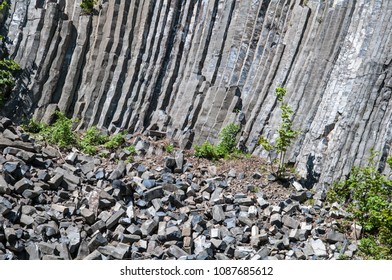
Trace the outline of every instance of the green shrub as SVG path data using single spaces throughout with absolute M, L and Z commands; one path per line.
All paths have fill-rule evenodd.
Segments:
M 69 146 L 77 144 L 77 138 L 75 134 L 72 130 L 72 125 L 74 120 L 67 118 L 64 113 L 60 112 L 56 112 L 57 120 L 50 126 L 46 126 L 41 132 L 45 139 L 50 143 L 55 144 L 62 148 L 69 147 Z
M 36 119 L 32 119 L 26 124 L 22 125 L 23 130 L 26 132 L 35 134 L 39 133 L 45 129 L 46 127 L 47 129 L 47 125 L 45 125 L 45 124 L 35 120 Z
M 237 144 L 236 137 L 240 130 L 240 125 L 232 123 L 223 128 L 219 136 L 220 137 L 220 141 L 217 148 L 218 149 L 220 154 L 228 155 L 234 152 Z
M 94 5 L 95 5 L 97 1 L 95 0 L 82 0 L 81 4 L 80 5 L 83 14 L 92 14 L 94 9 Z
M 371 258 L 377 259 L 392 258 L 392 182 L 377 170 L 375 158 L 378 155 L 373 150 L 367 166 L 363 167 L 353 167 L 348 178 L 337 183 L 328 191 L 327 196 L 329 201 L 337 201 L 344 204 L 349 212 L 352 213 L 354 219 L 363 227 L 364 237 L 360 242 L 359 248 L 367 255 Z
M 195 156 L 201 158 L 206 158 L 210 160 L 216 160 L 220 158 L 217 151 L 216 146 L 212 145 L 208 140 L 201 145 L 200 146 L 196 145 L 195 148 Z
M 3 0 L 0 4 L 0 13 L 3 13 L 9 6 L 8 2 L 4 0 L 4 2 Z
M 116 149 L 120 147 L 121 147 L 121 145 L 125 143 L 125 134 L 123 133 L 118 133 L 109 137 L 108 141 L 105 144 L 104 142 L 104 147 L 108 149 Z
M 92 155 L 96 154 L 98 150 L 98 146 L 103 144 L 107 142 L 108 138 L 106 135 L 102 135 L 95 126 L 93 126 L 86 130 L 86 131 L 82 136 L 79 142 L 79 145 L 82 151 L 87 154 Z
M 20 70 L 20 67 L 14 60 L 10 59 L 0 59 L 0 107 L 3 106 L 5 97 L 7 93 L 9 93 L 15 83 L 15 79 L 14 74 L 15 76 L 16 72 Z
M 212 160 L 216 160 L 220 158 L 224 158 L 228 157 L 233 154 L 241 153 L 235 148 L 237 143 L 235 138 L 240 130 L 240 126 L 236 124 L 232 123 L 222 129 L 221 133 L 219 134 L 220 142 L 216 145 L 211 144 L 209 141 L 204 142 L 201 146 L 195 146 L 195 157 L 206 158 Z
M 271 166 L 271 171 L 279 178 L 284 178 L 284 174 L 286 170 L 285 156 L 288 148 L 289 148 L 293 141 L 300 132 L 292 129 L 292 116 L 293 112 L 291 108 L 288 104 L 283 102 L 284 97 L 286 94 L 286 90 L 282 87 L 277 87 L 276 92 L 278 103 L 280 103 L 281 115 L 281 123 L 278 129 L 278 136 L 274 144 L 272 143 L 263 136 L 259 137 L 259 144 L 268 152 L 270 160 Z M 275 151 L 278 155 L 278 159 L 272 161 L 272 152 Z M 276 160 L 278 165 L 276 170 L 273 169 L 273 164 Z

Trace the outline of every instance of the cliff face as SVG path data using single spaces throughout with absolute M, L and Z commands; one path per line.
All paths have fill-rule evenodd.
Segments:
M 94 16 L 80 15 L 80 0 L 13 0 L 1 32 L 7 35 L 7 46 L 11 55 L 24 69 L 17 85 L 17 93 L 6 106 L 3 113 L 9 116 L 20 117 L 22 112 L 40 118 L 57 106 L 69 115 L 81 119 L 81 128 L 92 125 L 107 127 L 111 130 L 126 129 L 133 132 L 151 129 L 165 131 L 184 146 L 209 140 L 214 141 L 223 126 L 236 121 L 242 123 L 241 140 L 253 153 L 262 153 L 256 142 L 261 134 L 272 138 L 280 121 L 279 112 L 274 91 L 279 84 L 288 89 L 287 100 L 294 110 L 294 126 L 302 132 L 289 154 L 289 159 L 309 182 L 317 179 L 321 187 L 349 172 L 352 165 L 363 162 L 372 147 L 381 152 L 381 164 L 390 152 L 392 133 L 391 100 L 392 78 L 392 1 L 380 0 L 254 0 L 250 1 L 230 0 L 131 0 L 102 0 Z

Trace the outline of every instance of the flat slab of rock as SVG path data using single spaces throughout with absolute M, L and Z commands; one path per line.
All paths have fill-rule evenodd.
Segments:
M 325 245 L 322 241 L 323 240 L 317 239 L 315 240 L 313 239 L 310 240 L 310 245 L 313 250 L 314 254 L 318 257 L 328 257 L 327 251 Z
M 8 147 L 12 147 L 27 151 L 32 152 L 36 152 L 35 148 L 33 144 L 29 142 L 24 142 L 16 140 L 17 141 L 13 141 L 0 135 L 0 149 L 3 149 Z

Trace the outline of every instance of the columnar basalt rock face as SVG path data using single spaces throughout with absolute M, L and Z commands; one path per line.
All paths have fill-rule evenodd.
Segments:
M 17 96 L 7 104 L 4 113 L 9 116 L 31 114 L 40 119 L 53 104 L 69 115 L 81 119 L 81 128 L 92 125 L 107 127 L 111 130 L 127 129 L 131 132 L 141 132 L 149 129 L 165 131 L 184 146 L 209 140 L 215 141 L 221 128 L 231 122 L 241 122 L 243 143 L 254 153 L 263 153 L 256 143 L 261 134 L 273 137 L 280 120 L 274 89 L 280 84 L 288 89 L 287 101 L 294 109 L 294 124 L 302 133 L 288 155 L 309 183 L 317 179 L 321 187 L 348 173 L 352 165 L 364 163 L 371 147 L 381 151 L 381 161 L 389 154 L 392 132 L 390 99 L 392 84 L 391 58 L 392 40 L 392 1 L 338 0 L 255 0 L 251 1 L 227 0 L 171 0 L 99 1 L 94 15 L 81 15 L 80 0 L 32 1 L 14 0 L 3 28 L 11 55 L 24 69 L 17 86 Z

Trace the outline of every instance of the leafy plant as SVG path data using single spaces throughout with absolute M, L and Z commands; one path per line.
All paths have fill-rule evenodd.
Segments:
M 116 149 L 120 147 L 121 147 L 121 145 L 125 143 L 125 134 L 123 133 L 118 133 L 111 136 L 110 137 L 106 143 L 104 143 L 104 147 L 108 149 Z
M 81 4 L 80 5 L 83 14 L 92 14 L 94 9 L 94 5 L 95 5 L 97 1 L 95 0 L 82 0 Z
M 72 145 L 77 144 L 77 138 L 75 134 L 72 129 L 72 125 L 74 120 L 67 118 L 64 113 L 57 111 L 56 116 L 57 118 L 53 125 L 44 127 L 41 132 L 46 140 L 50 143 L 55 144 L 62 148 L 68 147 Z
M 216 159 L 227 157 L 234 153 L 240 153 L 235 148 L 237 143 L 235 138 L 240 130 L 240 125 L 232 123 L 222 129 L 221 133 L 219 134 L 220 142 L 216 145 L 211 144 L 208 140 L 199 146 L 195 146 L 195 156 L 212 160 L 218 160 Z
M 281 115 L 281 123 L 277 131 L 278 132 L 278 136 L 274 143 L 268 140 L 262 135 L 259 139 L 259 143 L 268 153 L 270 159 L 271 167 L 271 171 L 279 178 L 283 178 L 286 170 L 285 158 L 288 147 L 289 148 L 293 141 L 300 132 L 295 130 L 292 127 L 292 116 L 293 112 L 291 108 L 287 103 L 283 102 L 284 97 L 286 94 L 286 89 L 282 87 L 277 87 L 276 90 L 277 101 L 280 103 Z M 273 164 L 275 161 L 272 160 L 272 153 L 275 151 L 278 155 L 276 161 L 278 165 L 276 170 L 274 169 Z
M 375 158 L 378 154 L 372 150 L 367 167 L 353 167 L 348 178 L 337 183 L 329 190 L 327 196 L 329 201 L 338 201 L 346 206 L 348 211 L 352 213 L 354 219 L 363 227 L 364 233 L 364 238 L 360 242 L 359 248 L 369 257 L 377 259 L 392 258 L 392 181 L 388 179 L 377 170 Z
M 98 130 L 97 127 L 93 126 L 86 130 L 86 131 L 81 138 L 79 142 L 79 145 L 82 151 L 87 154 L 92 155 L 96 154 L 98 150 L 97 146 L 101 145 L 107 142 L 108 138 L 106 135 L 102 135 Z
M 217 148 L 220 152 L 222 154 L 226 155 L 234 152 L 237 143 L 236 138 L 236 137 L 240 130 L 240 125 L 232 123 L 229 124 L 223 128 L 219 136 L 220 137 L 220 141 Z
M 15 76 L 16 72 L 20 70 L 20 66 L 14 60 L 10 59 L 7 59 L 3 58 L 5 59 L 0 59 L 0 106 L 2 106 L 4 102 L 5 96 L 11 89 L 14 85 L 15 83 L 15 79 L 14 74 Z
M 129 152 L 129 154 L 126 159 L 125 162 L 126 164 L 129 163 L 133 162 L 133 156 L 137 154 L 136 149 L 134 145 L 130 145 L 126 147 L 125 146 L 124 150 Z
M 28 123 L 27 124 L 23 124 L 22 127 L 23 128 L 25 132 L 36 134 L 39 133 L 44 130 L 47 126 L 45 124 L 38 121 L 34 119 L 30 119 Z
M 171 144 L 168 144 L 164 146 L 164 150 L 168 153 L 172 153 L 174 151 L 174 147 L 173 144 L 169 143 Z
M 131 154 L 129 155 L 135 155 L 136 153 L 136 149 L 134 145 L 131 145 L 126 147 L 123 149 L 127 151 Z
M 4 0 L 4 2 L 3 0 L 0 4 L 0 13 L 3 13 L 9 6 L 8 2 Z
M 203 145 L 197 146 L 199 145 L 195 146 L 195 156 L 201 158 L 206 158 L 212 160 L 216 160 L 220 158 L 220 157 L 218 154 L 216 147 L 213 145 L 208 141 L 207 141 L 202 144 Z

